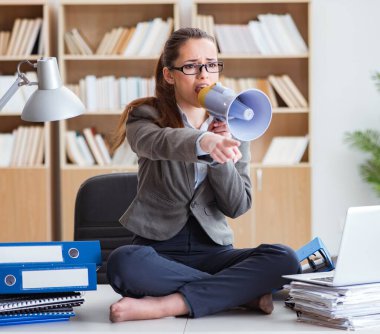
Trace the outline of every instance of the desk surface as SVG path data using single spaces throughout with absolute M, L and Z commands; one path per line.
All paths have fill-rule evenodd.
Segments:
M 90 291 L 85 293 L 85 303 L 80 307 L 76 308 L 76 316 L 66 322 L 34 324 L 0 327 L 0 333 L 81 333 L 85 332 L 94 333 L 116 333 L 116 332 L 149 334 L 158 333 L 174 334 L 195 333 L 199 334 L 214 333 L 230 334 L 235 333 L 260 333 L 264 334 L 279 333 L 324 333 L 344 333 L 344 331 L 300 323 L 296 321 L 296 316 L 294 312 L 285 308 L 282 300 L 275 301 L 275 309 L 271 315 L 263 315 L 256 313 L 235 310 L 197 319 L 177 318 L 173 317 L 157 320 L 122 322 L 124 323 L 111 323 L 108 318 L 109 312 L 109 306 L 120 298 L 109 285 L 99 285 L 97 291 Z M 379 328 L 374 331 L 379 333 Z

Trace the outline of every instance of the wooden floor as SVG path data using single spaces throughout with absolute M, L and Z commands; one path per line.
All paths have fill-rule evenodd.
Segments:
M 64 322 L 21 325 L 0 327 L 0 333 L 97 333 L 115 333 L 122 332 L 128 334 L 151 334 L 155 333 L 170 334 L 192 334 L 220 333 L 224 334 L 257 333 L 265 334 L 278 333 L 308 333 L 344 333 L 344 331 L 300 323 L 296 321 L 296 316 L 294 312 L 284 307 L 283 296 L 277 296 L 275 302 L 275 311 L 270 315 L 264 315 L 256 313 L 235 310 L 197 319 L 177 318 L 168 318 L 157 320 L 127 322 L 114 324 L 109 322 L 108 317 L 109 306 L 120 298 L 108 285 L 99 285 L 97 291 L 85 292 L 85 303 L 80 307 L 76 309 L 76 316 L 69 321 Z M 368 332 L 379 333 L 380 329 L 370 331 L 360 331 L 360 334 Z

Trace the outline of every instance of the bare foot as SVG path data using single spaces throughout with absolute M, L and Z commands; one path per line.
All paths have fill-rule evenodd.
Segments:
M 247 307 L 251 309 L 258 310 L 264 313 L 265 314 L 271 314 L 273 311 L 274 307 L 273 305 L 272 294 L 269 293 L 262 296 L 245 305 Z
M 125 297 L 110 306 L 110 315 L 109 317 L 111 322 L 118 322 L 132 320 L 139 320 L 156 319 L 171 316 L 175 316 L 188 314 L 188 309 L 181 294 L 176 293 L 171 295 L 160 297 L 150 297 L 148 296 L 140 299 Z

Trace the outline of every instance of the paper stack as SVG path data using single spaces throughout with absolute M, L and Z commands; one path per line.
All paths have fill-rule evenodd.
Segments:
M 0 326 L 30 323 L 64 321 L 75 315 L 73 308 L 81 305 L 85 301 L 80 291 L 91 290 L 96 290 L 97 282 L 96 270 L 101 264 L 101 254 L 99 241 L 75 241 L 73 242 L 47 242 L 25 243 L 0 243 Z
M 292 281 L 290 285 L 290 290 L 289 294 L 291 304 L 296 312 L 298 321 L 310 323 L 339 329 L 354 330 L 373 327 L 380 326 L 380 283 L 365 284 L 337 287 L 330 287 L 300 282 Z M 287 307 L 290 304 L 288 300 Z

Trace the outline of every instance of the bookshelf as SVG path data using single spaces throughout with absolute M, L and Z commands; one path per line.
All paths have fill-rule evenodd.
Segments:
M 145 78 L 152 77 L 159 54 L 151 55 L 129 54 L 92 54 L 73 54 L 65 41 L 65 33 L 77 29 L 92 51 L 96 51 L 106 33 L 118 27 L 135 27 L 142 22 L 148 22 L 158 18 L 165 20 L 172 18 L 172 27 L 175 29 L 179 28 L 179 17 L 177 0 L 164 0 L 160 1 L 150 0 L 91 0 L 62 0 L 59 5 L 58 22 L 58 41 L 59 63 L 62 79 L 66 85 L 77 85 L 79 81 L 89 75 L 96 76 L 96 79 L 107 76 L 114 76 L 115 78 L 139 76 Z M 122 164 L 81 166 L 72 163 L 67 159 L 66 134 L 70 131 L 81 132 L 86 128 L 93 128 L 104 137 L 105 143 L 115 129 L 123 107 L 100 107 L 98 103 L 96 108 L 89 108 L 85 114 L 79 117 L 59 122 L 59 146 L 60 154 L 59 161 L 60 167 L 61 239 L 66 240 L 72 240 L 73 233 L 74 210 L 76 194 L 82 182 L 91 176 L 118 171 L 136 171 L 137 167 L 135 164 Z
M 37 126 L 43 130 L 40 137 L 42 150 L 42 159 L 28 161 L 24 159 L 25 153 L 31 149 L 27 144 L 30 140 L 26 139 L 20 147 L 24 150 L 24 154 L 18 153 L 16 158 L 12 157 L 13 163 L 8 162 L 3 164 L 0 168 L 0 195 L 1 201 L 0 205 L 1 217 L 0 221 L 1 229 L 0 242 L 35 241 L 48 241 L 53 239 L 51 190 L 52 182 L 51 135 L 51 123 L 30 123 L 22 121 L 20 117 L 23 105 L 17 103 L 17 95 L 21 92 L 20 88 L 0 114 L 0 134 L 10 134 L 14 131 L 25 127 L 29 130 Z M 21 0 L 6 1 L 0 0 L 0 31 L 6 31 L 11 32 L 10 37 L 14 32 L 13 28 L 17 18 L 31 21 L 41 17 L 42 27 L 33 52 L 1 52 L 0 57 L 0 74 L 4 79 L 4 76 L 11 76 L 16 73 L 18 62 L 27 59 L 33 62 L 41 57 L 49 55 L 49 14 L 47 1 L 39 0 Z M 21 67 L 22 71 L 31 71 L 32 67 L 26 65 Z M 0 97 L 4 94 L 3 90 L 9 88 L 8 83 L 6 87 L 0 88 Z M 3 146 L 0 150 L 3 160 L 6 150 Z M 13 146 L 11 150 L 8 145 L 8 150 L 14 154 L 15 140 L 13 140 Z M 42 37 L 43 49 L 37 47 Z M 21 36 L 15 41 L 21 43 Z
M 252 160 L 251 165 L 251 178 L 253 185 L 253 208 L 240 218 L 229 221 L 235 233 L 235 245 L 239 247 L 250 247 L 263 243 L 282 243 L 298 248 L 310 240 L 311 234 L 311 172 L 310 149 L 312 145 L 309 141 L 306 151 L 299 163 L 287 165 L 279 164 L 263 164 L 262 162 L 273 138 L 280 136 L 305 136 L 310 135 L 310 110 L 309 106 L 297 107 L 290 107 L 279 98 L 278 106 L 273 108 L 272 124 L 264 135 L 251 143 Z M 279 15 L 290 14 L 308 48 L 308 52 L 290 53 L 282 52 L 275 54 L 264 54 L 259 52 L 245 53 L 241 51 L 236 52 L 220 53 L 219 57 L 226 65 L 222 75 L 227 78 L 267 78 L 271 75 L 279 76 L 287 74 L 308 102 L 310 98 L 310 4 L 308 0 L 285 0 L 281 1 L 263 0 L 226 0 L 222 1 L 208 0 L 194 0 L 193 6 L 192 25 L 198 25 L 197 15 L 212 16 L 214 21 L 214 25 L 246 25 L 252 20 L 258 20 L 258 17 L 269 13 Z

